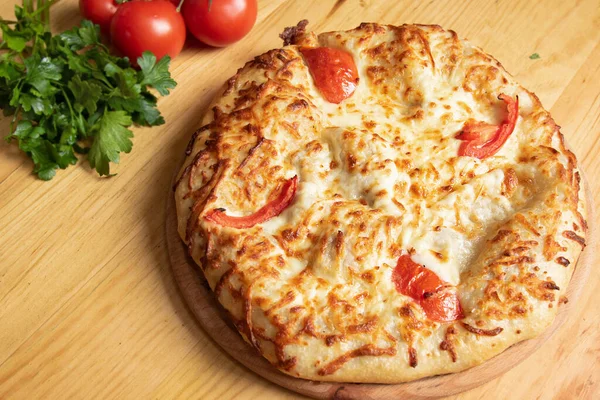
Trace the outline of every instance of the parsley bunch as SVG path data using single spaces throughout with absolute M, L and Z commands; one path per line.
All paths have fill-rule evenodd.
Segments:
M 165 122 L 157 108 L 157 97 L 148 90 L 152 89 L 164 96 L 177 85 L 168 72 L 170 59 L 167 55 L 158 62 L 153 54 L 147 51 L 137 60 L 140 70 L 133 69 L 128 59 L 111 55 L 100 39 L 100 28 L 89 21 L 83 21 L 80 26 L 56 35 L 50 33 L 48 27 L 48 2 L 35 10 L 30 0 L 23 7 L 15 6 L 16 21 L 0 20 L 3 39 L 0 43 L 0 106 L 5 116 L 12 116 L 11 129 L 6 141 L 16 140 L 20 149 L 27 153 L 35 163 L 34 172 L 43 180 L 52 180 L 58 168 L 64 169 L 77 162 L 76 154 L 86 154 L 90 165 L 101 175 L 110 175 L 109 162 L 118 163 L 120 152 L 131 152 L 133 133 L 128 129 L 131 125 L 156 126 Z

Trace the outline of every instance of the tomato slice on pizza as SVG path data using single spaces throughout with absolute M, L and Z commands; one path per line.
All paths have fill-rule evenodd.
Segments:
M 415 300 L 423 309 L 429 319 L 440 322 L 448 322 L 458 320 L 464 318 L 462 308 L 456 290 L 453 286 L 439 278 L 434 272 L 425 267 L 414 262 L 408 254 L 404 254 L 399 258 L 396 266 L 392 274 L 392 279 L 397 291 L 404 295 L 408 296 Z
M 226 214 L 224 209 L 215 209 L 208 212 L 204 218 L 207 220 L 221 225 L 240 229 L 253 227 L 255 225 L 266 221 L 280 214 L 285 210 L 294 199 L 297 188 L 297 183 L 298 179 L 296 176 L 286 181 L 277 197 L 269 202 L 254 213 L 246 216 L 230 216 Z
M 455 137 L 463 141 L 459 148 L 458 155 L 475 157 L 481 159 L 490 157 L 497 153 L 514 130 L 518 116 L 518 97 L 513 98 L 504 94 L 500 94 L 498 98 L 506 103 L 507 111 L 507 115 L 503 122 L 499 125 L 494 125 L 479 121 L 469 120 L 464 126 L 463 131 Z
M 356 89 L 359 79 L 357 69 L 353 57 L 348 53 L 338 49 L 327 47 L 318 47 L 316 48 L 302 48 L 300 51 L 307 63 L 311 74 L 317 87 L 326 100 L 332 103 L 339 103 L 352 95 Z

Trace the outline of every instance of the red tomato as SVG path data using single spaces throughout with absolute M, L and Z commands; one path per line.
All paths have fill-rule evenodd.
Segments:
M 225 210 L 221 209 L 215 209 L 209 212 L 205 215 L 205 219 L 223 226 L 227 226 L 241 229 L 246 228 L 250 228 L 271 218 L 277 216 L 290 205 L 294 198 L 297 188 L 297 183 L 298 179 L 296 175 L 284 184 L 279 195 L 254 213 L 247 216 L 237 217 L 239 216 L 229 216 L 225 214 Z
M 117 9 L 117 4 L 112 0 L 79 0 L 79 6 L 82 16 L 96 24 L 100 25 L 103 32 L 109 33 L 111 20 Z
M 399 292 L 414 299 L 423 309 L 429 319 L 440 322 L 447 322 L 457 320 L 464 318 L 462 308 L 455 289 L 441 279 L 432 271 L 425 267 L 414 262 L 408 254 L 401 255 L 392 274 L 392 280 L 398 292 Z
M 181 11 L 184 17 L 186 25 L 190 32 L 199 40 L 209 45 L 217 47 L 222 47 L 238 41 L 250 31 L 256 21 L 257 13 L 257 4 L 256 0 L 184 0 Z
M 126 56 L 135 64 L 137 59 L 145 51 L 151 51 L 159 59 L 166 55 L 174 58 L 180 53 L 184 45 L 186 34 L 185 23 L 181 15 L 173 4 L 166 0 L 145 1 L 139 0 L 121 4 L 113 17 L 111 25 L 111 39 L 116 48 Z
M 505 119 L 499 126 L 493 125 L 478 121 L 469 120 L 465 125 L 462 132 L 455 137 L 463 141 L 459 148 L 458 156 L 469 156 L 483 159 L 492 156 L 497 153 L 513 132 L 517 122 L 519 105 L 518 102 L 518 97 L 512 98 L 504 94 L 500 94 L 498 98 L 506 103 L 507 111 L 507 115 Z
M 302 48 L 301 52 L 307 62 L 309 69 L 317 87 L 326 100 L 332 103 L 339 103 L 353 94 L 357 86 L 359 79 L 357 69 L 354 61 L 352 55 L 344 51 L 338 49 L 327 47 L 319 47 L 315 48 Z

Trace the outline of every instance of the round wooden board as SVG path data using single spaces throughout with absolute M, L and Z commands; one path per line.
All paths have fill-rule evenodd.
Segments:
M 185 300 L 205 331 L 218 344 L 232 357 L 262 377 L 287 389 L 318 399 L 349 399 L 371 400 L 401 399 L 430 400 L 452 395 L 474 388 L 500 376 L 524 360 L 541 346 L 567 318 L 570 309 L 575 307 L 590 271 L 594 256 L 593 251 L 597 247 L 598 239 L 595 232 L 592 211 L 592 198 L 586 188 L 586 197 L 588 201 L 587 219 L 590 223 L 587 241 L 587 249 L 580 257 L 567 291 L 568 303 L 561 306 L 554 322 L 541 336 L 515 344 L 502 353 L 480 365 L 458 373 L 437 376 L 399 384 L 365 384 L 322 382 L 311 381 L 289 376 L 280 372 L 243 340 L 216 299 L 198 267 L 187 253 L 186 247 L 178 235 L 176 209 L 172 190 L 168 193 L 166 230 L 168 251 L 175 278 Z

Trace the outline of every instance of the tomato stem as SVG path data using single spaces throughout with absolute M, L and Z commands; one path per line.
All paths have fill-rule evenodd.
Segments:
M 176 11 L 179 12 L 180 12 L 182 6 L 185 0 L 180 0 L 179 5 L 177 7 Z

